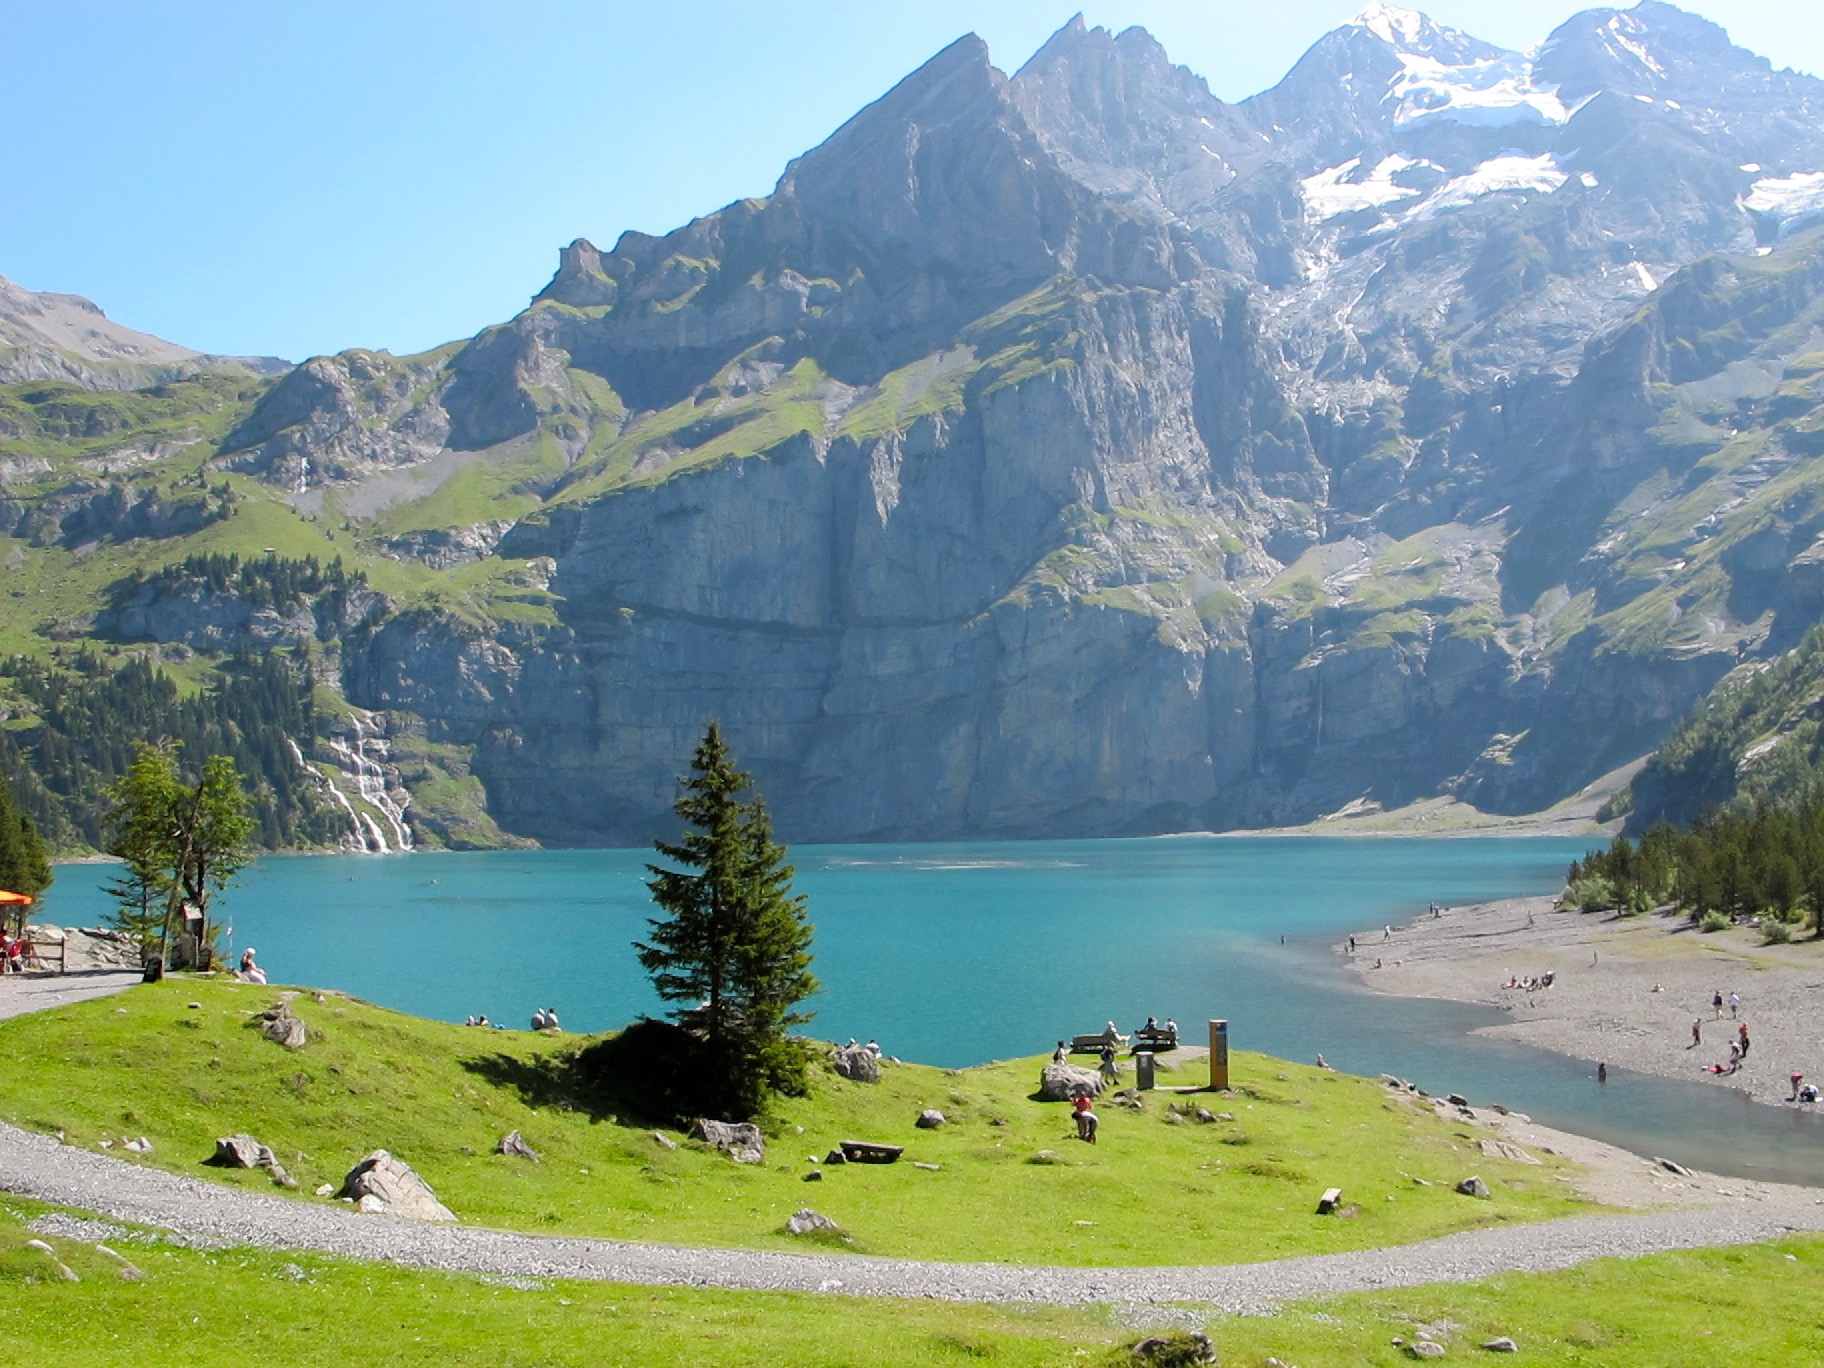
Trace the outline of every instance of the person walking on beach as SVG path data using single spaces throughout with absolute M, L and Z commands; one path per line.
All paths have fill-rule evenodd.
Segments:
M 1713 1006 L 1715 1018 L 1720 1019 L 1724 1003 L 1723 994 L 1718 990 L 1713 993 Z
M 1736 1019 L 1738 1017 L 1740 1002 L 1739 994 L 1732 991 L 1729 997 L 1730 1014 L 1732 1019 Z
M 1749 1052 L 1750 1044 L 1749 1028 L 1747 1022 L 1741 1022 L 1738 1029 L 1739 1042 L 1742 1056 L 1744 1061 Z
M 1695 1048 L 1701 1045 L 1701 1018 L 1694 1018 L 1691 1030 L 1692 1042 L 1690 1048 Z

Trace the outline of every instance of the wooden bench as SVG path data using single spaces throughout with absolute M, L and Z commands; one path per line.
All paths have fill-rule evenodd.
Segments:
M 903 1146 L 844 1140 L 839 1143 L 839 1148 L 847 1162 L 880 1164 L 895 1163 L 905 1151 Z
M 1138 1051 L 1150 1051 L 1154 1052 L 1175 1049 L 1178 1045 L 1177 1031 L 1164 1028 L 1157 1028 L 1151 1031 L 1143 1029 L 1135 1031 L 1133 1038 L 1133 1050 Z
M 1084 1053 L 1100 1054 L 1103 1048 L 1111 1045 L 1118 1050 L 1128 1043 L 1128 1037 L 1117 1035 L 1112 1042 L 1104 1031 L 1091 1035 L 1078 1035 L 1073 1037 L 1070 1049 L 1071 1054 Z

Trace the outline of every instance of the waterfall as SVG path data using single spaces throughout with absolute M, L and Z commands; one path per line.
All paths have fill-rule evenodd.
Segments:
M 323 744 L 336 756 L 338 774 L 354 782 L 353 798 L 337 781 L 337 774 L 306 759 L 296 741 L 288 741 L 300 766 L 317 777 L 324 789 L 346 813 L 349 829 L 341 844 L 351 852 L 372 853 L 410 852 L 414 847 L 412 834 L 404 819 L 404 809 L 410 798 L 402 790 L 398 798 L 388 788 L 385 763 L 390 749 L 371 714 L 356 712 L 350 717 L 353 744 L 341 737 L 328 737 Z M 374 815 L 377 811 L 391 830 L 391 839 Z

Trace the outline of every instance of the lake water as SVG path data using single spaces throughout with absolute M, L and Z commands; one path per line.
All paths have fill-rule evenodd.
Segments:
M 1558 889 L 1566 864 L 1590 848 L 1588 839 L 1176 838 L 1137 840 L 794 848 L 798 890 L 809 897 L 821 992 L 810 1031 L 825 1038 L 876 1037 L 889 1054 L 950 1067 L 1049 1050 L 1059 1037 L 1096 1030 L 1112 1016 L 1126 1031 L 1149 1015 L 1176 1019 L 1194 1042 L 1210 1017 L 1227 1017 L 1234 1046 L 1308 1061 L 1320 1050 L 1335 1067 L 1362 1074 L 1397 1073 L 1434 1092 L 1459 1091 L 1482 1103 L 1499 1101 L 1561 1127 L 1732 1174 L 1824 1183 L 1824 1118 L 1752 1104 L 1728 1090 L 1612 1071 L 1607 1087 L 1594 1084 L 1592 1064 L 1466 1034 L 1503 1017 L 1492 1009 L 1382 997 L 1362 990 L 1333 950 L 1342 934 L 1413 918 L 1431 901 L 1447 906 Z M 252 944 L 275 981 L 333 987 L 411 1013 L 458 1022 L 471 1013 L 523 1028 L 535 1006 L 556 1007 L 567 1029 L 599 1032 L 661 1009 L 630 947 L 647 934 L 646 851 L 540 851 L 264 858 L 251 866 L 219 907 L 235 953 Z M 45 915 L 66 923 L 95 924 L 106 916 L 105 865 L 60 867 Z

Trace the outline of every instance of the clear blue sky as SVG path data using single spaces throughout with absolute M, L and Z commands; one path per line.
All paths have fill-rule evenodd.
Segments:
M 954 38 L 975 30 L 1010 72 L 1080 7 L 1093 24 L 1146 27 L 1226 100 L 1271 86 L 1313 41 L 1363 8 L 1359 0 L 714 0 L 0 0 L 0 162 L 12 187 L 0 205 L 0 273 L 30 288 L 87 294 L 122 323 L 204 350 L 302 357 L 355 345 L 416 352 L 510 317 L 549 279 L 560 246 L 581 235 L 607 247 L 624 228 L 661 233 L 740 197 L 769 193 L 783 166 Z M 1686 0 L 1774 63 L 1824 74 L 1824 7 L 1815 0 Z M 1529 48 L 1580 6 L 1571 0 L 1438 0 L 1416 7 L 1496 44 Z

